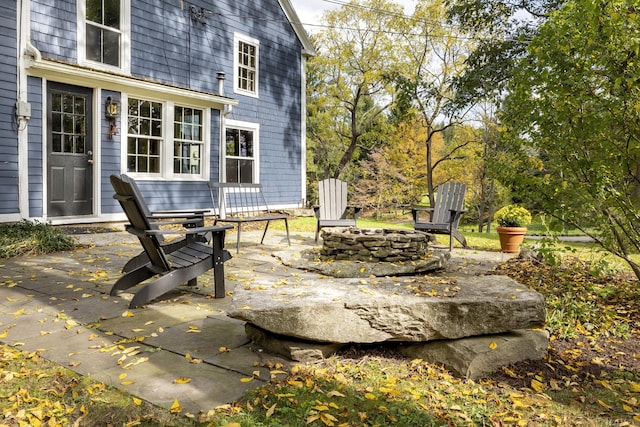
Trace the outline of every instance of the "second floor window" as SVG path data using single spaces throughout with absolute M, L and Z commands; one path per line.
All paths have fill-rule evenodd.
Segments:
M 251 96 L 258 96 L 258 73 L 259 51 L 259 44 L 257 40 L 244 36 L 236 34 L 234 43 L 235 51 L 235 77 L 234 88 L 236 92 Z
M 121 4 L 120 0 L 86 0 L 86 59 L 92 61 L 116 67 L 120 67 L 121 25 Z

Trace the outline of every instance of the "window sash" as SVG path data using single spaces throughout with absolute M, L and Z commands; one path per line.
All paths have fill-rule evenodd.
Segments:
M 225 182 L 242 183 L 252 183 L 256 182 L 257 172 L 257 142 L 258 133 L 257 129 L 237 127 L 233 125 L 228 125 L 225 131 Z
M 206 147 L 205 110 L 197 108 L 183 106 L 135 98 L 129 98 L 127 115 L 128 125 L 126 157 L 126 168 L 129 173 L 135 173 L 162 176 L 196 176 L 201 177 L 205 173 L 207 151 Z
M 122 36 L 121 29 L 122 13 L 120 0 L 86 0 L 85 56 L 87 60 L 121 68 L 121 62 Z
M 238 93 L 254 97 L 258 97 L 259 85 L 259 41 L 239 33 L 234 33 L 234 90 Z
M 202 168 L 202 161 L 204 145 L 203 134 L 203 111 L 198 109 L 186 107 L 176 106 L 174 113 L 174 133 L 173 174 L 188 174 L 197 175 L 201 174 Z

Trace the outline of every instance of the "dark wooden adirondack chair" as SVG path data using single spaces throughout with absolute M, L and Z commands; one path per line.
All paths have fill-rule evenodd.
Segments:
M 450 182 L 438 186 L 434 208 L 413 208 L 412 212 L 414 224 L 414 229 L 428 232 L 436 234 L 448 234 L 450 239 L 449 249 L 453 250 L 453 238 L 457 240 L 465 247 L 467 246 L 465 238 L 458 229 L 459 222 L 461 215 L 467 211 L 463 209 L 466 185 L 458 182 Z M 427 212 L 431 215 L 428 220 L 420 219 L 420 212 Z
M 151 221 L 150 225 L 159 230 L 158 224 L 166 225 L 177 224 L 181 225 L 186 228 L 204 227 L 204 215 L 209 209 L 175 210 L 150 211 L 143 195 L 134 179 L 123 173 L 120 178 L 125 182 L 129 183 L 144 215 Z M 128 272 L 150 261 L 144 250 L 142 252 L 128 261 L 122 269 L 123 272 Z M 163 246 L 163 250 L 167 253 L 173 252 L 186 244 L 186 238 L 174 240 L 168 243 L 164 243 L 164 236 L 158 235 L 158 240 Z M 206 235 L 201 235 L 197 238 L 204 242 L 208 240 Z M 155 221 L 164 221 L 159 223 Z
M 315 235 L 315 241 L 318 242 L 319 233 L 321 228 L 326 227 L 343 227 L 356 226 L 356 222 L 362 206 L 347 205 L 347 186 L 346 182 L 332 178 L 323 180 L 318 182 L 319 205 L 314 206 L 314 212 L 317 219 L 317 227 Z
M 186 228 L 182 230 L 163 230 L 145 215 L 138 199 L 130 183 L 112 175 L 110 179 L 115 192 L 114 198 L 119 202 L 130 222 L 126 227 L 127 231 L 137 236 L 150 262 L 125 273 L 113 286 L 109 294 L 116 295 L 149 279 L 154 278 L 135 293 L 129 307 L 134 308 L 145 304 L 187 282 L 192 286 L 196 285 L 197 277 L 211 269 L 214 269 L 215 289 L 215 298 L 225 297 L 224 272 L 223 263 L 232 257 L 224 248 L 225 231 L 231 226 L 218 226 Z M 185 236 L 185 244 L 171 252 L 166 252 L 158 237 L 177 233 Z M 204 243 L 197 237 L 211 232 L 211 244 Z

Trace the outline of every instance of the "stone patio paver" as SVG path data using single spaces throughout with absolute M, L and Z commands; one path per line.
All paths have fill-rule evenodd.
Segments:
M 197 288 L 178 290 L 140 309 L 128 310 L 128 294 L 114 297 L 108 295 L 111 285 L 120 275 L 120 267 L 141 249 L 137 240 L 123 230 L 109 233 L 74 235 L 82 247 L 74 251 L 38 256 L 26 256 L 0 261 L 0 333 L 8 332 L 0 342 L 30 351 L 41 351 L 44 358 L 168 409 L 177 398 L 184 412 L 196 414 L 239 399 L 250 389 L 264 384 L 270 377 L 267 363 L 289 363 L 279 357 L 264 353 L 247 339 L 243 323 L 225 316 L 232 298 L 213 299 L 213 275 L 208 273 L 201 277 Z M 259 277 L 262 283 L 300 280 L 321 282 L 330 278 L 284 266 L 271 253 L 284 250 L 297 252 L 313 246 L 313 233 L 291 233 L 292 246 L 288 248 L 279 236 L 267 238 L 264 245 L 259 245 L 260 232 L 244 232 L 241 252 L 225 264 L 226 290 L 231 293 L 235 286 L 251 286 L 252 279 Z M 455 249 L 452 259 L 462 266 L 474 265 L 474 270 L 488 269 L 505 258 L 504 254 L 474 252 Z M 192 378 L 188 384 L 175 383 L 178 377 Z M 235 236 L 231 232 L 226 243 L 235 242 Z M 253 376 L 253 381 L 240 381 Z

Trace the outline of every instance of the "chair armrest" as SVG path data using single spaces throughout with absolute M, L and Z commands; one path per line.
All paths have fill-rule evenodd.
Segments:
M 429 222 L 431 221 L 434 208 L 426 207 L 412 207 L 411 210 L 414 223 L 418 223 L 420 219 L 420 213 L 423 212 L 427 212 L 429 215 Z
M 320 206 L 318 205 L 313 205 L 313 208 L 315 216 L 319 219 L 320 213 Z
M 182 218 L 201 217 L 210 212 L 210 209 L 194 209 L 192 210 L 164 210 L 156 211 L 152 212 L 149 218 Z
M 202 234 L 209 232 L 213 232 L 225 230 L 234 228 L 232 225 L 216 225 L 214 226 L 198 227 L 175 230 L 171 229 L 163 230 L 151 229 L 153 230 L 145 230 L 144 233 L 148 235 L 162 235 L 179 234 L 183 235 Z
M 181 225 L 185 227 L 191 228 L 201 226 L 203 225 L 203 219 L 198 217 L 194 218 L 189 218 L 173 221 L 162 221 L 150 220 L 150 224 L 160 227 L 160 226 L 177 225 Z M 169 218 L 174 218 L 172 217 L 166 217 Z

